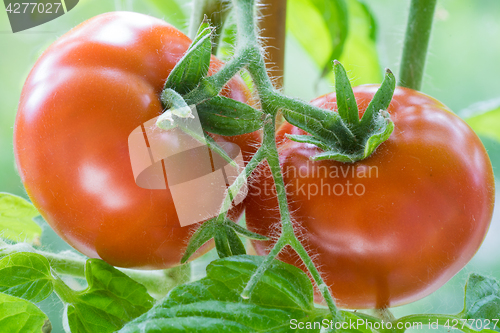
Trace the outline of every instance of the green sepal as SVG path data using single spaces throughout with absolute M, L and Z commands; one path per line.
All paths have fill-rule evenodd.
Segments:
M 269 240 L 269 238 L 265 236 L 252 232 L 238 224 L 228 220 L 227 224 L 228 223 L 229 223 L 231 228 L 238 234 L 246 238 L 254 240 L 263 240 L 261 241 Z
M 241 240 L 238 236 L 234 229 L 226 225 L 225 228 L 226 228 L 227 240 L 231 251 L 231 255 L 241 255 L 246 254 L 246 251 L 244 246 Z
M 394 125 L 387 110 L 391 101 L 395 88 L 395 78 L 391 71 L 387 69 L 383 82 L 370 103 L 361 120 L 359 120 L 359 114 L 355 97 L 345 71 L 339 62 L 335 61 L 334 68 L 336 80 L 336 93 L 338 112 L 331 111 L 313 107 L 309 110 L 284 110 L 283 113 L 286 120 L 292 124 L 311 134 L 312 135 L 286 135 L 293 141 L 315 145 L 324 151 L 311 157 L 311 160 L 334 160 L 347 163 L 362 160 L 368 157 L 376 150 L 379 145 L 388 139 L 394 130 Z
M 204 20 L 200 26 L 196 37 L 184 55 L 176 65 L 169 75 L 165 84 L 164 90 L 168 88 L 172 89 L 181 94 L 185 94 L 197 87 L 199 83 L 207 74 L 209 69 L 211 57 L 211 51 L 212 47 L 211 43 L 211 39 L 213 28 L 209 26 L 208 21 Z
M 341 64 L 335 59 L 333 67 L 335 75 L 335 89 L 336 93 L 337 101 L 338 112 L 343 121 L 349 125 L 357 125 L 359 122 L 359 113 L 356 100 L 353 92 L 352 87 L 348 78 L 345 70 Z
M 325 110 L 318 108 L 311 108 L 311 110 L 291 110 L 285 109 L 282 111 L 285 118 L 289 123 L 302 129 L 311 134 L 320 141 L 325 142 L 325 146 L 340 145 L 340 142 L 347 141 L 350 139 L 355 139 L 353 133 L 349 130 L 336 112 Z
M 186 263 L 193 254 L 202 246 L 209 241 L 214 237 L 214 219 L 210 219 L 212 220 L 207 221 L 201 225 L 191 237 L 189 243 L 181 260 L 181 263 Z
M 244 103 L 228 98 L 221 96 L 217 96 L 213 98 L 205 101 L 197 106 L 198 115 L 203 129 L 211 133 L 227 136 L 239 135 L 256 131 L 262 127 L 264 114 L 260 111 Z
M 329 148 L 319 140 L 309 135 L 301 135 L 285 134 L 286 137 L 296 142 L 310 144 L 316 145 L 318 147 L 324 150 L 328 150 Z
M 342 153 L 343 152 L 333 150 L 329 150 L 317 154 L 311 157 L 310 159 L 314 161 L 327 160 L 333 160 L 346 163 L 351 163 L 361 159 L 362 158 L 358 155 Z
M 373 122 L 375 130 L 372 130 L 371 134 L 365 144 L 365 149 L 363 154 L 362 159 L 364 159 L 371 155 L 376 149 L 379 145 L 388 139 L 392 133 L 394 129 L 394 124 L 390 118 L 389 114 L 385 110 L 377 116 Z
M 181 264 L 187 262 L 192 255 L 202 246 L 213 238 L 215 242 L 216 249 L 220 258 L 228 257 L 233 255 L 246 254 L 245 248 L 238 235 L 249 239 L 262 240 L 268 240 L 267 237 L 250 231 L 227 218 L 223 222 L 219 222 L 216 218 L 212 218 L 201 225 L 191 238 L 184 254 L 181 260 Z
M 374 114 L 381 110 L 387 110 L 389 106 L 393 96 L 396 85 L 396 80 L 392 72 L 388 69 L 386 69 L 384 79 L 381 85 L 375 94 L 371 102 L 370 102 L 361 119 L 361 125 L 365 126 L 369 126 L 373 123 L 374 119 Z
M 231 249 L 229 243 L 228 237 L 227 230 L 228 229 L 223 226 L 222 225 L 219 232 L 214 233 L 214 238 L 216 250 L 219 257 L 220 258 L 230 257 L 231 255 Z

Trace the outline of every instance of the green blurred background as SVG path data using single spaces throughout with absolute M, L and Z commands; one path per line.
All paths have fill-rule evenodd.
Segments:
M 476 103 L 500 98 L 500 0 L 438 0 L 434 28 L 431 41 L 423 87 L 423 91 L 443 102 L 459 115 L 468 116 Z M 103 0 L 82 0 L 74 9 L 63 16 L 45 24 L 16 34 L 11 32 L 6 12 L 0 7 L 0 192 L 8 192 L 27 197 L 15 168 L 12 143 L 13 127 L 18 102 L 23 83 L 37 58 L 45 48 L 74 26 L 95 15 L 113 10 L 131 10 L 166 19 L 186 32 L 190 2 L 167 0 L 127 0 L 123 1 Z M 365 2 L 375 17 L 377 24 L 377 39 L 372 51 L 364 49 L 363 41 L 353 39 L 341 60 L 347 67 L 354 85 L 379 80 L 381 70 L 365 64 L 378 60 L 381 68 L 387 67 L 398 73 L 399 64 L 409 0 L 371 0 Z M 496 213 L 489 233 L 479 252 L 467 267 L 436 293 L 420 301 L 394 309 L 395 316 L 423 312 L 446 313 L 458 312 L 462 309 L 463 285 L 468 274 L 473 271 L 500 278 L 500 241 L 500 214 Z M 298 39 L 291 32 L 287 38 L 285 84 L 284 90 L 288 94 L 308 100 L 333 90 L 333 83 L 325 79 L 318 81 L 320 70 Z M 500 137 L 500 127 L 495 127 L 482 136 L 491 156 L 496 172 L 500 176 L 500 146 L 494 137 Z M 54 328 L 53 332 L 63 332 L 61 324 L 62 308 L 57 297 L 53 296 L 39 305 L 50 315 Z M 43 246 L 53 250 L 60 250 L 69 248 L 46 226 L 42 240 Z M 363 29 L 355 30 L 358 23 L 354 17 L 350 22 L 353 35 Z M 202 261 L 194 266 L 199 270 L 195 275 L 201 276 L 204 265 Z M 289 27 L 295 24 L 292 18 L 288 23 Z M 492 119 L 499 119 L 498 110 Z

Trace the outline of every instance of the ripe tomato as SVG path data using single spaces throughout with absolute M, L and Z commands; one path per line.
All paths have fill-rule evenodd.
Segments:
M 408 303 L 430 294 L 444 284 L 468 262 L 478 249 L 489 227 L 494 203 L 494 181 L 491 164 L 482 143 L 469 126 L 435 99 L 410 89 L 397 88 L 388 110 L 395 125 L 394 133 L 367 159 L 350 164 L 331 161 L 312 162 L 309 158 L 320 150 L 315 146 L 291 141 L 285 138 L 285 133 L 304 134 L 300 129 L 286 123 L 278 130 L 280 160 L 284 174 L 290 208 L 299 237 L 310 251 L 339 305 L 346 308 L 380 308 Z M 268 166 L 264 163 L 254 175 L 245 204 L 247 224 L 249 230 L 273 237 L 279 221 L 278 205 Z M 362 115 L 378 86 L 369 85 L 353 88 Z M 335 94 L 329 94 L 313 100 L 311 104 L 332 110 L 336 109 Z M 305 270 L 297 255 L 288 248 L 278 258 Z M 273 242 L 256 242 L 252 243 L 258 255 L 266 254 Z
M 200 224 L 180 227 L 170 192 L 166 190 L 150 190 L 137 187 L 132 171 L 128 148 L 128 135 L 138 126 L 162 113 L 159 95 L 170 72 L 190 45 L 190 39 L 170 25 L 158 19 L 137 13 L 115 12 L 98 16 L 85 22 L 63 36 L 46 50 L 32 69 L 23 88 L 14 130 L 15 156 L 20 175 L 29 196 L 44 218 L 64 240 L 87 256 L 101 258 L 115 266 L 142 268 L 167 268 L 179 263 L 190 236 Z M 241 78 L 235 78 L 226 85 L 224 95 L 245 102 L 251 97 Z M 249 143 L 259 138 L 257 132 L 226 139 L 240 145 L 246 158 L 254 149 Z M 210 72 L 220 68 L 222 63 L 213 57 Z

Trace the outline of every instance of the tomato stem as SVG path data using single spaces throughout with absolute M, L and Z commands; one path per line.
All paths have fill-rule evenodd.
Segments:
M 437 0 L 412 0 L 411 2 L 402 56 L 399 83 L 400 86 L 410 88 L 416 90 L 420 90 L 421 88 L 428 47 L 432 27 L 433 17 Z

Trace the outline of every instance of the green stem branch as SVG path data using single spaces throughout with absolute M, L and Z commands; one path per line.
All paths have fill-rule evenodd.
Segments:
M 429 41 L 431 33 L 433 18 L 437 0 L 412 0 L 411 3 L 404 43 L 401 65 L 399 85 L 416 90 L 420 90 L 422 83 L 423 76 Z

